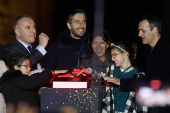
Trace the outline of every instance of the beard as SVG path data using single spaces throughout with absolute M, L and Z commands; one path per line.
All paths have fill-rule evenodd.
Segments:
M 84 31 L 80 33 L 75 30 L 77 29 L 70 29 L 70 31 L 75 37 L 82 38 L 84 36 L 85 32 L 85 29 Z

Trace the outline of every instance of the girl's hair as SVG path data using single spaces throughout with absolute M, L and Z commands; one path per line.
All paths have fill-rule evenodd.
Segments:
M 136 59 L 137 44 L 133 43 L 131 43 L 128 41 L 122 40 L 124 41 L 118 41 L 114 43 L 111 47 L 111 51 L 112 49 L 116 49 L 120 52 L 125 52 L 125 51 L 129 53 L 129 57 L 132 63 L 134 60 L 135 59 Z
M 21 66 L 24 61 L 30 59 L 28 57 L 20 54 L 11 54 L 13 55 L 9 55 L 6 61 L 5 59 L 4 61 L 9 70 L 15 70 L 14 67 L 16 65 L 20 67 L 20 64 Z
M 110 54 L 110 45 L 112 42 L 112 37 L 111 36 L 106 30 L 102 29 L 97 29 L 92 32 L 90 34 L 88 38 L 88 42 L 87 51 L 86 50 L 87 56 L 84 58 L 90 58 L 91 57 L 93 52 L 92 45 L 93 40 L 98 36 L 100 36 L 104 41 L 105 42 L 109 45 L 109 46 L 106 51 L 107 54 L 109 52 Z

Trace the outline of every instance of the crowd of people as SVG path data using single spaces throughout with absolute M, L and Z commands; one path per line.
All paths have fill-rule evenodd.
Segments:
M 87 14 L 82 9 L 77 9 L 69 14 L 66 22 L 68 28 L 62 31 L 57 37 L 57 41 L 50 44 L 47 50 L 46 49 L 48 44 L 49 38 L 45 33 L 41 33 L 38 37 L 39 43 L 37 47 L 32 46 L 36 39 L 36 29 L 34 20 L 29 15 L 23 14 L 19 14 L 14 21 L 13 30 L 14 28 L 15 37 L 12 41 L 5 45 L 0 45 L 0 63 L 1 67 L 0 72 L 0 112 L 5 113 L 9 111 L 9 109 L 6 110 L 6 105 L 12 104 L 14 108 L 18 108 L 21 102 L 25 102 L 34 108 L 32 113 L 37 113 L 37 108 L 40 109 L 40 103 L 41 87 L 49 87 L 48 82 L 55 78 L 57 74 L 62 74 L 73 75 L 81 81 L 87 80 L 88 84 L 88 88 L 94 87 L 99 88 L 100 85 L 105 91 L 101 91 L 103 97 L 100 98 L 101 104 L 101 113 L 130 113 L 134 112 L 139 113 L 168 113 L 170 106 L 163 107 L 161 106 L 148 106 L 145 104 L 138 103 L 136 96 L 138 89 L 144 86 L 149 87 L 153 89 L 156 84 L 150 84 L 154 80 L 158 80 L 160 83 L 158 89 L 164 88 L 169 86 L 170 72 L 169 68 L 170 58 L 169 60 L 170 52 L 170 43 L 162 34 L 162 24 L 160 19 L 152 14 L 144 15 L 139 22 L 138 27 L 139 32 L 137 36 L 141 38 L 143 44 L 147 44 L 148 46 L 145 55 L 145 69 L 143 70 L 136 64 L 134 62 L 138 56 L 136 55 L 137 49 L 137 45 L 132 43 L 127 40 L 121 40 L 116 42 L 112 42 L 113 38 L 105 29 L 95 29 L 90 33 L 86 32 Z M 45 58 L 44 62 L 40 62 L 41 58 Z M 74 73 L 75 69 L 79 70 L 76 74 Z M 63 80 L 72 80 L 68 78 Z

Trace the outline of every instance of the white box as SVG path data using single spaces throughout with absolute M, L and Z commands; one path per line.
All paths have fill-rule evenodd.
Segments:
M 59 81 L 53 81 L 53 88 L 87 88 L 87 82 L 69 82 L 65 81 L 67 82 Z

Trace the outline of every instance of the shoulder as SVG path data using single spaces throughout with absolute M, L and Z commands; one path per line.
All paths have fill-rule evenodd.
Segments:
M 18 71 L 15 70 L 13 71 L 8 70 L 7 71 L 3 73 L 2 77 L 0 79 L 1 84 L 4 83 L 11 81 L 19 77 L 23 76 L 21 71 L 16 70 Z
M 159 48 L 158 47 L 160 48 L 158 49 L 161 49 L 170 50 L 170 43 L 168 39 L 164 37 L 161 37 L 158 41 L 155 47 Z
M 134 66 L 135 70 L 134 76 L 132 77 L 137 78 L 141 78 L 145 77 L 145 73 L 140 67 L 136 66 Z
M 83 59 L 87 57 L 89 55 L 87 53 L 83 53 L 81 56 Z
M 60 45 L 61 44 L 67 45 L 70 44 L 70 38 L 68 37 L 71 37 L 70 32 L 70 30 L 68 29 L 63 30 L 59 35 L 58 34 L 57 41 Z
M 4 49 L 7 48 L 17 48 L 19 44 L 20 46 L 21 44 L 17 39 L 13 39 L 12 41 L 8 43 L 3 47 Z
M 16 44 L 14 43 L 19 43 L 19 42 L 16 38 L 10 41 L 10 42 L 5 45 L 6 46 L 7 45 Z
M 51 47 L 56 47 L 58 45 L 58 41 L 52 43 L 48 46 Z

